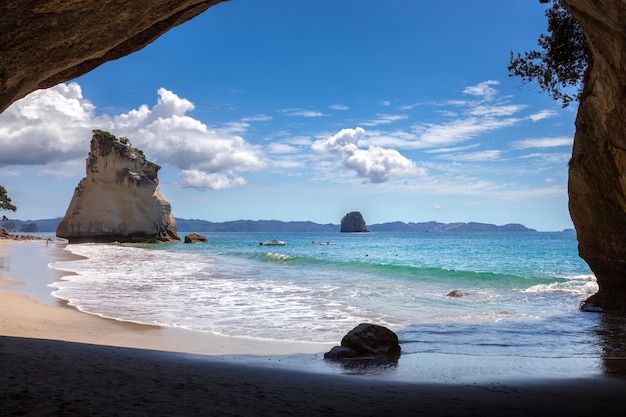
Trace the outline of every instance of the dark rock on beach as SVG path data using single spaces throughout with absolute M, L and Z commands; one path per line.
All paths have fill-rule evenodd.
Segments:
M 191 233 L 187 235 L 186 235 L 184 239 L 185 244 L 186 243 L 203 243 L 208 242 L 208 239 L 204 236 L 198 233 Z
M 325 353 L 324 358 L 337 361 L 352 360 L 372 360 L 378 363 L 392 362 L 396 362 L 400 356 L 401 350 L 397 336 L 394 332 L 383 326 L 365 323 L 361 323 L 342 338 L 341 342 L 341 346 L 335 346 L 329 352 Z
M 464 296 L 468 294 L 460 290 L 453 290 L 446 294 L 447 297 L 459 298 Z
M 353 233 L 368 232 L 365 222 L 361 213 L 357 211 L 354 211 L 347 214 L 342 218 L 341 223 L 341 227 L 340 232 L 347 233 Z

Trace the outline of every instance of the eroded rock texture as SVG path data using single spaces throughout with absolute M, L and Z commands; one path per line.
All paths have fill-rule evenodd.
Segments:
M 587 261 L 597 278 L 600 291 L 581 305 L 582 309 L 593 310 L 600 309 L 626 311 L 626 0 L 561 0 L 563 4 L 579 22 L 587 38 L 590 49 L 590 63 L 576 121 L 576 130 L 573 152 L 569 170 L 569 208 L 577 232 L 580 256 Z
M 132 147 L 126 138 L 119 139 L 107 132 L 96 131 L 93 136 L 89 155 L 86 164 L 86 175 L 77 186 L 64 218 L 58 226 L 56 235 L 72 242 L 156 242 L 179 241 L 174 217 L 170 205 L 164 198 L 159 190 L 157 173 L 160 167 L 146 159 L 141 151 Z
M 124 0 L 22 0 L 22 1 L 0 1 L 0 113 L 13 102 L 38 89 L 50 87 L 77 77 L 108 61 L 125 56 L 144 47 L 166 31 L 196 16 L 212 6 L 225 0 L 200 1 L 196 0 L 152 0 L 148 1 Z

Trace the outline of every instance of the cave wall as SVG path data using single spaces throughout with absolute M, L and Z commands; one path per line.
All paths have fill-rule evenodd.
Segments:
M 148 1 L 118 0 L 22 0 L 0 2 L 0 113 L 7 108 L 11 103 L 40 88 L 47 88 L 75 78 L 106 62 L 125 56 L 142 48 L 170 29 L 194 17 L 224 0 L 199 1 L 195 0 L 152 0 Z
M 580 24 L 586 36 L 590 49 L 589 67 L 585 79 L 585 84 L 578 111 L 572 158 L 569 167 L 569 207 L 571 216 L 577 232 L 580 256 L 585 259 L 597 277 L 600 291 L 580 305 L 585 310 L 617 310 L 626 311 L 626 0 L 561 0 L 563 4 Z

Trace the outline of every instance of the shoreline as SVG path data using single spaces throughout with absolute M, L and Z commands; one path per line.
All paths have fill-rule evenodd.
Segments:
M 330 345 L 248 340 L 174 329 L 115 321 L 84 313 L 57 301 L 48 292 L 49 304 L 33 282 L 50 282 L 50 277 L 61 277 L 64 273 L 48 267 L 49 263 L 71 255 L 56 243 L 46 248 L 45 242 L 0 242 L 0 370 L 0 410 L 3 415 L 228 415 L 234 416 L 341 415 L 499 415 L 580 415 L 620 410 L 626 379 L 591 371 L 573 378 L 511 379 L 495 373 L 492 379 L 434 382 L 416 375 L 416 382 L 408 382 L 383 375 L 347 373 L 320 358 Z M 463 371 L 487 369 L 493 360 L 466 368 L 468 362 L 481 362 L 483 358 L 443 357 L 425 354 L 411 359 L 425 361 L 417 370 L 428 373 L 430 361 Z
M 16 242 L 17 248 L 10 242 L 0 243 L 0 256 L 10 257 L 9 265 L 0 269 L 0 335 L 26 337 L 31 337 L 115 346 L 211 355 L 283 355 L 324 353 L 333 346 L 328 344 L 272 341 L 237 338 L 196 331 L 114 320 L 82 312 L 51 295 L 52 290 L 47 285 L 71 273 L 47 267 L 49 263 L 80 258 L 62 249 L 66 244 L 45 245 L 45 241 Z

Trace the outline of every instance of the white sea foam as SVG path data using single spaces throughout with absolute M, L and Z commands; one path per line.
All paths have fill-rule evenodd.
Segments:
M 563 278 L 555 282 L 535 285 L 523 290 L 526 292 L 540 292 L 561 291 L 576 294 L 583 294 L 590 295 L 596 293 L 599 289 L 596 279 L 594 275 L 576 275 Z
M 270 339 L 304 340 L 324 342 L 336 341 L 344 330 L 357 323 L 369 320 L 371 313 L 358 303 L 345 303 L 347 299 L 353 298 L 352 289 L 328 284 L 320 280 L 315 286 L 310 282 L 299 284 L 292 279 L 276 278 L 262 274 L 245 262 L 210 258 L 202 254 L 184 253 L 184 262 L 180 252 L 141 249 L 130 247 L 85 244 L 69 246 L 73 253 L 87 257 L 83 260 L 55 263 L 53 267 L 75 273 L 52 285 L 56 289 L 52 295 L 65 300 L 82 311 L 120 320 L 209 331 L 220 334 Z
M 258 245 L 259 236 L 219 235 L 223 241 L 206 245 L 172 245 L 147 248 L 94 244 L 68 245 L 68 250 L 87 259 L 59 262 L 52 267 L 74 273 L 53 284 L 54 295 L 85 312 L 119 320 L 186 328 L 234 336 L 268 339 L 325 342 L 338 342 L 346 332 L 361 322 L 372 322 L 384 325 L 399 332 L 412 326 L 433 324 L 444 327 L 452 323 L 505 323 L 523 320 L 539 321 L 559 310 L 576 309 L 580 298 L 596 289 L 594 276 L 575 273 L 534 272 L 555 270 L 559 263 L 551 259 L 536 258 L 532 263 L 514 256 L 519 250 L 511 239 L 510 254 L 492 248 L 486 241 L 479 258 L 463 257 L 462 244 L 469 250 L 477 243 L 464 237 L 449 243 L 449 238 L 425 237 L 417 245 L 413 236 L 333 236 L 337 243 L 331 250 L 320 251 L 319 246 L 310 244 L 311 236 L 301 236 L 301 244 L 292 235 L 287 246 L 269 252 Z M 460 289 L 468 295 L 458 298 L 445 297 L 451 289 Z M 455 258 L 467 265 L 461 270 L 455 269 Z M 313 238 L 319 241 L 330 240 L 327 236 Z M 450 339 L 450 343 L 462 343 L 461 339 Z M 441 257 L 451 247 L 455 252 Z M 497 261 L 502 258 L 508 261 L 503 265 Z M 467 273 L 474 270 L 486 273 Z

